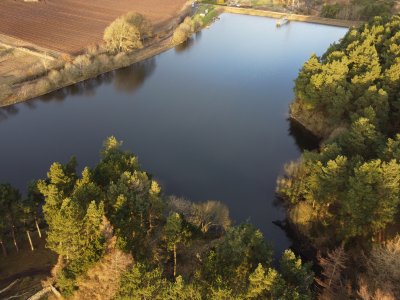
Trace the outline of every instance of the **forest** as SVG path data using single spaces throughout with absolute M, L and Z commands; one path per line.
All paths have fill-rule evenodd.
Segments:
M 400 167 L 399 103 L 400 99 L 400 19 L 398 15 L 388 19 L 379 17 L 358 29 L 351 29 L 339 43 L 332 45 L 322 57 L 313 56 L 304 64 L 295 83 L 296 99 L 291 108 L 295 116 L 304 113 L 314 119 L 305 126 L 324 138 L 319 152 L 305 152 L 298 161 L 287 164 L 285 168 L 286 175 L 278 180 L 277 191 L 287 207 L 288 218 L 302 237 L 312 243 L 315 249 L 341 252 L 341 261 L 346 257 L 347 263 L 343 265 L 342 274 L 338 275 L 336 284 L 331 284 L 327 290 L 330 294 L 339 295 L 344 289 L 344 283 L 361 285 L 359 289 L 372 294 L 386 293 L 390 299 L 398 299 L 400 295 L 399 285 L 400 245 L 399 233 Z M 361 272 L 350 271 L 357 269 Z

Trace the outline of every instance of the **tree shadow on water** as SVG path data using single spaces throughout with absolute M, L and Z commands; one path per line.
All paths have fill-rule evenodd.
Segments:
M 154 71 L 156 67 L 156 62 L 154 57 L 149 59 L 139 62 L 124 68 L 119 69 L 114 71 L 113 78 L 114 87 L 119 91 L 129 93 L 133 92 L 142 86 L 146 79 L 150 77 Z
M 38 103 L 62 102 L 70 96 L 84 96 L 83 99 L 93 99 L 99 86 L 113 84 L 114 88 L 118 91 L 129 93 L 133 92 L 142 86 L 145 81 L 154 71 L 156 67 L 155 58 L 151 58 L 131 65 L 130 66 L 99 75 L 97 77 L 80 82 L 57 90 L 33 99 L 20 103 L 15 104 L 0 108 L 0 122 L 5 120 L 12 116 L 17 115 L 22 105 L 32 110 L 36 109 Z
M 195 43 L 195 41 L 193 37 L 189 38 L 184 42 L 176 46 L 175 47 L 175 53 L 180 54 L 188 51 L 192 48 Z
M 310 151 L 318 149 L 321 141 L 322 140 L 314 135 L 298 122 L 292 119 L 288 119 L 290 125 L 289 130 L 289 135 L 293 137 L 296 145 L 301 152 L 305 151 L 306 150 Z

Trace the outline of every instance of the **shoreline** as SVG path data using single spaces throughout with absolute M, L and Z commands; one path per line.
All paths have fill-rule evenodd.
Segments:
M 290 21 L 296 21 L 310 23 L 348 28 L 353 26 L 357 27 L 365 22 L 360 21 L 356 21 L 336 19 L 325 18 L 316 16 L 293 14 L 277 12 L 269 10 L 265 10 L 250 8 L 245 8 L 226 6 L 218 6 L 226 13 L 238 14 L 255 16 L 268 17 L 278 19 L 285 17 Z
M 186 4 L 177 16 L 164 26 L 164 30 L 158 33 L 158 38 L 152 38 L 150 43 L 143 48 L 127 54 L 130 64 L 126 64 L 105 68 L 94 75 L 81 76 L 75 80 L 65 82 L 44 92 L 24 96 L 18 95 L 19 91 L 25 86 L 33 85 L 44 77 L 43 76 L 36 79 L 20 83 L 19 85 L 14 87 L 14 92 L 9 98 L 0 102 L 0 108 L 6 107 L 12 105 L 30 100 L 50 93 L 69 86 L 91 79 L 95 78 L 103 74 L 140 62 L 158 55 L 171 49 L 178 45 L 171 43 L 172 35 L 177 26 L 183 21 L 186 16 L 190 15 L 190 4 Z M 245 15 L 266 17 L 278 19 L 284 17 L 288 18 L 288 20 L 342 27 L 358 26 L 363 22 L 323 18 L 319 17 L 300 15 L 290 15 L 283 13 L 267 10 L 262 10 L 247 8 L 242 8 L 214 5 L 219 14 L 228 13 Z

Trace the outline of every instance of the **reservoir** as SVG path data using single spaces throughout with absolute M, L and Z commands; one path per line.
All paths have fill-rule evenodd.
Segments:
M 27 102 L 0 109 L 0 182 L 7 182 L 24 191 L 30 180 L 45 177 L 51 163 L 57 161 L 64 163 L 73 155 L 77 157 L 80 169 L 87 165 L 92 167 L 99 159 L 99 151 L 105 138 L 112 135 L 124 142 L 123 147 L 138 156 L 143 169 L 153 175 L 162 186 L 165 194 L 173 194 L 195 201 L 218 200 L 226 204 L 235 223 L 248 221 L 261 229 L 267 240 L 272 241 L 277 254 L 291 245 L 286 233 L 271 222 L 284 219 L 283 209 L 276 204 L 275 189 L 276 178 L 282 171 L 285 163 L 298 158 L 302 150 L 313 147 L 313 141 L 288 120 L 288 107 L 293 98 L 294 81 L 303 63 L 314 53 L 321 56 L 329 45 L 343 37 L 348 29 L 300 22 L 291 22 L 279 28 L 275 24 L 276 20 L 270 18 L 224 14 L 216 23 L 196 35 L 187 43 L 148 60 Z

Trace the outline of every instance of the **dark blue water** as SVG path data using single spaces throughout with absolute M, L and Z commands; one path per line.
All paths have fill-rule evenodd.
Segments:
M 299 69 L 312 53 L 322 54 L 330 44 L 344 36 L 346 29 L 312 24 L 292 22 L 280 28 L 276 28 L 274 19 L 226 14 L 210 28 L 193 37 L 191 42 L 139 64 L 60 91 L 47 96 L 0 110 L 0 182 L 8 182 L 23 190 L 30 179 L 44 177 L 51 163 L 55 161 L 66 162 L 72 155 L 76 155 L 81 167 L 95 165 L 103 139 L 112 134 L 124 141 L 124 147 L 138 155 L 143 168 L 156 176 L 166 193 L 186 197 L 195 201 L 220 200 L 228 205 L 233 219 L 237 222 L 248 220 L 262 230 L 268 240 L 274 241 L 275 250 L 279 252 L 291 245 L 283 231 L 271 222 L 285 218 L 281 209 L 273 204 L 276 179 L 286 161 L 298 159 L 302 147 L 309 143 L 293 133 L 295 129 L 288 120 L 288 106 L 293 98 L 293 82 Z

